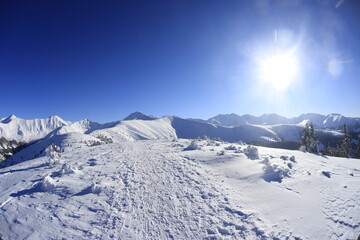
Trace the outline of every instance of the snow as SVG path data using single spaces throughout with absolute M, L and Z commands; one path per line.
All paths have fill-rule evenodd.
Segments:
M 191 120 L 183 119 L 177 117 L 169 118 L 171 122 L 171 126 L 175 129 L 177 137 L 180 138 L 193 139 L 202 136 L 207 136 L 211 138 L 218 138 L 222 139 L 226 141 L 233 142 L 243 141 L 250 142 L 254 141 L 261 142 L 276 141 L 280 141 L 276 133 L 276 132 L 265 126 L 257 125 L 243 125 L 235 127 L 227 127 L 217 126 L 212 124 L 195 121 Z
M 66 121 L 57 116 L 52 116 L 48 118 L 44 119 L 39 119 L 27 120 L 16 117 L 13 115 L 0 122 L 0 136 L 4 137 L 8 140 L 15 140 L 18 142 L 29 142 L 44 137 L 51 132 L 60 127 L 65 126 L 71 123 Z
M 132 141 L 136 140 L 153 139 L 195 138 L 206 135 L 212 138 L 220 138 L 226 141 L 233 142 L 243 141 L 261 144 L 269 146 L 284 146 L 293 147 L 299 142 L 304 123 L 313 120 L 318 124 L 322 124 L 317 132 L 321 138 L 327 142 L 331 139 L 334 141 L 342 136 L 338 129 L 342 129 L 343 123 L 348 123 L 350 131 L 357 131 L 360 127 L 360 120 L 357 118 L 347 118 L 337 114 L 333 114 L 326 116 L 315 114 L 304 114 L 296 118 L 288 119 L 275 114 L 265 114 L 259 117 L 248 115 L 239 116 L 235 114 L 219 115 L 207 121 L 192 120 L 175 117 L 166 117 L 158 118 L 138 112 L 135 112 L 127 117 L 128 120 L 100 124 L 87 119 L 76 122 L 70 122 L 62 120 L 59 116 L 54 116 L 44 119 L 39 119 L 27 120 L 11 116 L 1 119 L 0 126 L 0 138 L 5 138 L 1 147 L 0 159 L 5 159 L 5 153 L 11 156 L 13 148 L 8 142 L 12 140 L 17 141 L 15 145 L 20 145 L 37 141 L 43 138 L 48 138 L 69 133 L 92 134 L 96 139 L 100 134 L 112 139 Z M 280 123 L 271 125 L 270 123 Z
M 125 140 L 130 141 L 138 140 L 163 139 L 173 139 L 177 137 L 175 130 L 171 125 L 171 120 L 166 117 L 162 118 L 149 121 L 147 120 L 140 120 L 122 121 L 112 127 L 108 128 L 97 130 L 91 133 L 91 135 L 96 135 L 101 134 L 121 141 Z
M 323 115 L 314 113 L 302 114 L 298 117 L 288 118 L 275 114 L 264 114 L 258 117 L 253 116 L 248 114 L 240 116 L 236 114 L 232 113 L 233 114 L 220 114 L 207 120 L 207 122 L 220 126 L 233 127 L 243 125 L 286 125 L 290 124 L 304 126 L 308 122 L 312 122 L 316 128 L 330 128 L 341 129 L 344 123 L 347 123 L 347 125 L 355 128 L 360 126 L 360 118 L 355 118 L 345 117 L 339 114 L 335 114 Z
M 303 152 L 252 146 L 237 141 L 262 142 L 298 141 L 305 122 L 311 118 L 332 129 L 318 129 L 317 134 L 321 137 L 331 136 L 340 138 L 342 134 L 335 129 L 345 122 L 352 122 L 353 126 L 359 123 L 358 118 L 347 118 L 337 114 L 325 116 L 317 114 L 306 114 L 293 119 L 287 119 L 275 114 L 266 114 L 257 118 L 246 114 L 239 120 L 237 115 L 218 115 L 211 123 L 171 116 L 158 118 L 137 112 L 130 115 L 127 120 L 101 124 L 86 119 L 72 123 L 55 116 L 45 119 L 25 120 L 12 116 L 0 120 L 0 137 L 4 137 L 1 147 L 6 149 L 11 145 L 10 140 L 31 143 L 1 164 L 0 175 L 0 239 L 233 239 L 355 239 L 360 233 L 360 175 L 359 160 L 321 156 Z M 235 127 L 220 126 L 220 121 L 229 123 L 242 120 L 247 124 Z M 207 137 L 223 139 L 213 141 Z M 280 121 L 287 123 L 273 124 Z
M 0 235 L 2 239 L 186 239 L 356 239 L 360 232 L 360 163 L 358 159 L 328 157 L 295 151 L 257 147 L 241 144 L 228 143 L 206 139 L 196 139 L 197 148 L 191 151 L 183 151 L 194 140 L 176 139 L 168 119 L 157 119 L 143 129 L 146 120 L 125 121 L 111 128 L 97 130 L 89 134 L 73 133 L 60 135 L 37 143 L 15 155 L 24 156 L 53 143 L 59 146 L 60 164 L 48 165 L 46 153 L 0 170 Z M 112 143 L 90 146 L 86 144 L 87 140 L 96 139 L 95 134 L 114 134 Z M 257 158 L 245 155 L 250 151 L 257 152 Z M 130 141 L 124 141 L 124 133 L 129 137 Z M 151 140 L 138 140 L 144 137 Z
M 158 119 L 155 116 L 149 115 L 139 112 L 136 112 L 132 113 L 125 118 L 123 119 L 126 120 L 153 120 Z

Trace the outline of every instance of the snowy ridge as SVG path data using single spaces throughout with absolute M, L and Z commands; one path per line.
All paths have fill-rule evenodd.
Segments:
M 60 128 L 56 131 L 56 134 L 62 134 L 74 132 L 85 133 L 99 129 L 108 125 L 109 124 L 100 124 L 87 119 L 72 123 L 68 125 L 64 126 Z
M 133 120 L 121 121 L 114 126 L 101 129 L 95 131 L 90 134 L 94 135 L 99 134 L 103 134 L 110 137 L 121 141 L 126 140 L 130 141 L 137 140 L 165 139 L 172 139 L 177 138 L 175 130 L 172 128 L 170 119 L 166 117 L 157 119 L 151 121 L 145 120 Z
M 2 120 L 0 124 L 0 137 L 4 137 L 8 140 L 15 140 L 19 142 L 28 142 L 45 137 L 49 133 L 60 127 L 62 127 L 70 124 L 70 122 L 65 121 L 57 116 L 52 116 L 48 118 L 44 119 L 39 119 L 27 120 L 15 117 L 14 115 L 9 117 Z
M 251 124 L 256 125 L 274 125 L 287 124 L 304 125 L 308 122 L 312 122 L 316 127 L 321 128 L 328 128 L 341 129 L 345 122 L 350 128 L 360 128 L 360 118 L 355 118 L 345 117 L 339 114 L 330 114 L 326 116 L 325 115 L 317 114 L 313 113 L 303 114 L 297 117 L 292 118 L 288 118 L 275 114 L 264 114 L 258 117 L 253 116 L 248 114 L 240 116 L 236 114 L 232 113 L 233 114 L 221 114 L 207 120 L 207 122 L 217 125 L 222 126 L 227 126 L 227 127 L 243 125 Z
M 346 123 L 351 131 L 356 131 L 360 129 L 360 118 L 350 118 L 337 114 L 331 114 L 327 116 L 316 114 L 303 114 L 296 118 L 288 119 L 276 114 L 265 114 L 259 117 L 248 115 L 239 116 L 235 114 L 221 114 L 207 120 L 185 119 L 177 117 L 164 117 L 158 122 L 158 118 L 138 112 L 131 114 L 123 121 L 101 124 L 91 121 L 87 119 L 73 123 L 65 121 L 57 116 L 53 116 L 46 119 L 40 119 L 26 120 L 18 118 L 13 115 L 6 118 L 1 119 L 0 126 L 0 137 L 3 137 L 9 141 L 12 140 L 28 142 L 45 137 L 48 133 L 57 134 L 61 134 L 73 132 L 85 133 L 86 134 L 102 129 L 117 127 L 117 131 L 122 133 L 124 139 L 153 139 L 174 136 L 175 130 L 180 138 L 195 138 L 199 136 L 206 135 L 210 137 L 218 137 L 231 142 L 240 141 L 261 141 L 261 139 L 269 138 L 279 141 L 298 141 L 301 128 L 308 122 L 313 122 L 317 128 L 336 129 L 341 130 L 344 123 Z M 171 122 L 172 129 L 169 128 L 169 122 Z M 230 131 L 227 127 L 233 127 Z
M 183 119 L 178 117 L 170 116 L 159 118 L 137 112 L 129 115 L 126 119 L 134 119 L 100 124 L 87 119 L 80 121 L 71 123 L 63 120 L 56 116 L 45 119 L 26 120 L 11 116 L 1 119 L 0 128 L 0 138 L 4 138 L 0 151 L 0 161 L 4 160 L 15 152 L 17 147 L 43 138 L 50 138 L 54 136 L 70 133 L 74 133 L 89 134 L 96 137 L 102 135 L 115 141 L 126 141 L 182 138 L 189 139 L 194 139 L 203 136 L 207 136 L 211 138 L 218 138 L 230 142 L 236 142 L 241 141 L 266 146 L 279 147 L 291 149 L 297 149 L 300 138 L 304 125 L 312 119 L 315 124 L 323 124 L 316 129 L 321 141 L 326 145 L 336 145 L 342 136 L 340 131 L 344 123 L 347 123 L 350 131 L 355 132 L 360 130 L 360 123 L 359 118 L 349 118 L 336 114 L 325 116 L 317 114 L 303 114 L 296 118 L 286 120 L 285 118 L 275 114 L 265 114 L 257 118 L 250 115 L 245 115 L 241 117 L 235 114 L 225 115 L 219 115 L 211 119 L 210 122 L 193 119 Z M 280 124 L 271 124 L 269 123 L 284 122 L 300 122 L 297 124 L 292 123 Z M 228 125 L 241 124 L 237 126 L 223 126 L 223 124 Z
M 356 127 L 360 126 L 360 118 L 351 118 L 345 117 L 339 114 L 331 114 L 326 117 L 327 118 L 323 121 L 323 125 L 328 128 L 338 128 L 339 126 L 343 126 L 345 123 L 350 126 L 353 127 L 355 126 Z
M 136 112 L 132 113 L 125 118 L 123 119 L 126 120 L 153 120 L 158 119 L 154 116 L 145 114 L 141 112 Z
M 172 126 L 176 131 L 178 137 L 181 138 L 191 139 L 196 138 L 202 136 L 207 136 L 211 138 L 219 138 L 231 142 L 243 141 L 248 142 L 267 142 L 270 138 L 272 142 L 273 141 L 278 141 L 280 140 L 275 132 L 267 127 L 254 125 L 243 125 L 236 127 L 231 128 L 227 127 L 218 126 L 213 124 L 206 123 L 174 117 L 173 117 L 171 122 Z

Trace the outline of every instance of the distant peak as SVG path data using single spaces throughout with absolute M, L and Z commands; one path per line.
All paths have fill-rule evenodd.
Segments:
M 136 112 L 132 113 L 125 118 L 123 119 L 126 120 L 151 120 L 158 119 L 154 116 L 145 114 L 141 112 Z
M 58 116 L 56 115 L 52 115 L 54 116 L 50 116 L 49 119 L 57 121 L 59 121 L 63 122 L 64 120 Z
M 2 120 L 1 119 L 1 123 L 8 123 L 17 118 L 15 115 L 11 115 L 6 118 Z
M 56 123 L 60 123 L 64 125 L 67 125 L 71 123 L 71 122 L 66 121 L 64 120 L 60 117 L 56 115 L 52 115 L 54 116 L 50 116 L 48 119 L 53 122 Z

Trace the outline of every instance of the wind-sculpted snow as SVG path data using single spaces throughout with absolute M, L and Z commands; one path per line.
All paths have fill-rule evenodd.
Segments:
M 359 160 L 320 156 L 294 151 L 257 147 L 257 159 L 246 155 L 253 147 L 243 144 L 230 144 L 215 140 L 171 140 L 121 141 L 93 146 L 88 144 L 86 136 L 93 136 L 76 133 L 61 136 L 54 144 L 60 146 L 51 148 L 56 151 L 60 148 L 60 163 L 49 165 L 45 155 L 0 170 L 0 237 L 5 240 L 10 239 L 274 239 L 356 239 L 360 229 L 360 190 L 358 186 L 360 178 Z M 183 151 L 194 141 L 197 147 L 191 151 Z M 323 172 L 329 172 L 331 177 L 324 176 Z

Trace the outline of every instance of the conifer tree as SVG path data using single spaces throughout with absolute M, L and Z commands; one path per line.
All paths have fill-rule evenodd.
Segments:
M 303 149 L 309 152 L 316 153 L 318 153 L 318 148 L 319 142 L 315 132 L 314 126 L 312 122 L 306 124 L 301 137 L 301 149 Z
M 342 157 L 350 157 L 351 149 L 351 136 L 349 134 L 348 128 L 346 122 L 343 127 L 343 129 L 344 137 L 341 145 L 339 149 L 339 156 Z

